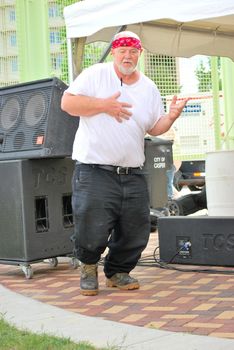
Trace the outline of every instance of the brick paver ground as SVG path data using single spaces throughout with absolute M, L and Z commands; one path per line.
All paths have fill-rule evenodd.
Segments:
M 145 327 L 151 327 L 163 330 L 227 338 L 234 338 L 234 267 L 207 267 L 208 273 L 198 272 L 205 268 L 201 266 L 170 265 L 173 269 L 159 268 L 154 259 L 154 252 L 157 245 L 157 233 L 152 233 L 147 247 L 139 264 L 133 272 L 133 276 L 138 278 L 141 284 L 141 289 L 134 291 L 122 291 L 105 287 L 105 280 L 101 264 L 99 270 L 100 292 L 98 296 L 89 297 L 80 295 L 79 290 L 79 268 L 75 269 L 71 267 L 69 258 L 59 259 L 58 267 L 53 267 L 44 262 L 32 264 L 34 274 L 32 279 L 27 279 L 19 266 L 0 264 L 0 281 L 2 285 L 16 292 L 51 305 L 82 314 L 95 317 Z M 209 272 L 209 269 L 217 270 L 217 273 Z

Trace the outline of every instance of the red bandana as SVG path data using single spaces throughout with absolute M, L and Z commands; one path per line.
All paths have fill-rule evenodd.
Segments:
M 141 41 L 133 37 L 124 37 L 117 39 L 112 42 L 112 48 L 114 49 L 120 47 L 134 47 L 138 49 L 139 50 L 141 50 L 142 46 L 141 45 Z

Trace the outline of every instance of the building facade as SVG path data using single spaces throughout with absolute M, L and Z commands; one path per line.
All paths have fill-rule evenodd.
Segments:
M 21 82 L 20 76 L 21 60 L 19 46 L 20 48 L 21 38 L 19 29 L 20 24 L 17 20 L 17 0 L 0 0 L 0 87 L 16 84 Z M 63 7 L 72 2 L 67 0 L 62 1 L 48 0 L 36 0 L 39 1 L 45 1 L 48 13 L 48 26 L 49 48 L 50 54 L 49 61 L 50 71 L 48 75 L 60 77 L 61 75 L 61 68 L 63 59 L 66 54 L 66 45 L 64 45 L 66 35 L 65 32 L 65 27 L 64 20 L 62 15 L 63 11 Z

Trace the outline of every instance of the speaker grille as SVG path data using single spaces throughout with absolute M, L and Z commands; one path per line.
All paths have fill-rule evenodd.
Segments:
M 9 97 L 3 104 L 3 106 L 0 112 L 0 120 L 2 129 L 6 131 L 10 130 L 13 127 L 15 127 L 19 119 L 21 112 L 21 104 L 19 98 L 15 97 Z
M 14 100 L 7 95 L 3 97 L 6 101 L 5 105 L 9 106 L 9 117 L 4 117 L 5 123 L 9 128 L 5 130 L 7 135 L 3 147 L 3 152 L 21 151 L 25 151 L 37 148 L 42 148 L 44 143 L 47 115 L 51 97 L 52 97 L 52 91 L 51 87 L 44 87 L 42 91 L 35 90 L 18 92 L 18 96 L 23 102 L 24 109 L 20 108 L 20 103 L 15 99 L 17 102 L 13 101 L 16 108 L 12 109 L 12 100 Z M 21 120 L 16 128 L 12 126 L 17 122 L 13 124 L 14 117 Z M 9 125 L 12 119 L 11 126 Z
M 21 131 L 19 132 L 17 132 L 14 137 L 13 142 L 14 148 L 15 150 L 19 150 L 23 148 L 25 141 L 25 134 Z
M 46 114 L 47 112 L 47 107 L 48 103 L 45 94 L 39 93 L 35 94 L 29 98 L 26 104 L 24 116 L 26 124 L 30 127 L 34 126 L 39 123 Z

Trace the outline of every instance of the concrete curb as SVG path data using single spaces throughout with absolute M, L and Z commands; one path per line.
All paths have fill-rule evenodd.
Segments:
M 82 315 L 64 310 L 29 298 L 11 291 L 0 285 L 0 314 L 10 323 L 15 325 L 19 328 L 28 330 L 37 333 L 44 333 L 62 337 L 70 338 L 74 342 L 86 341 L 98 347 L 116 346 L 120 349 L 133 350 L 154 350 L 157 348 L 161 350 L 229 350 L 234 348 L 234 340 L 202 336 L 197 336 L 189 334 L 163 331 L 134 326 Z

